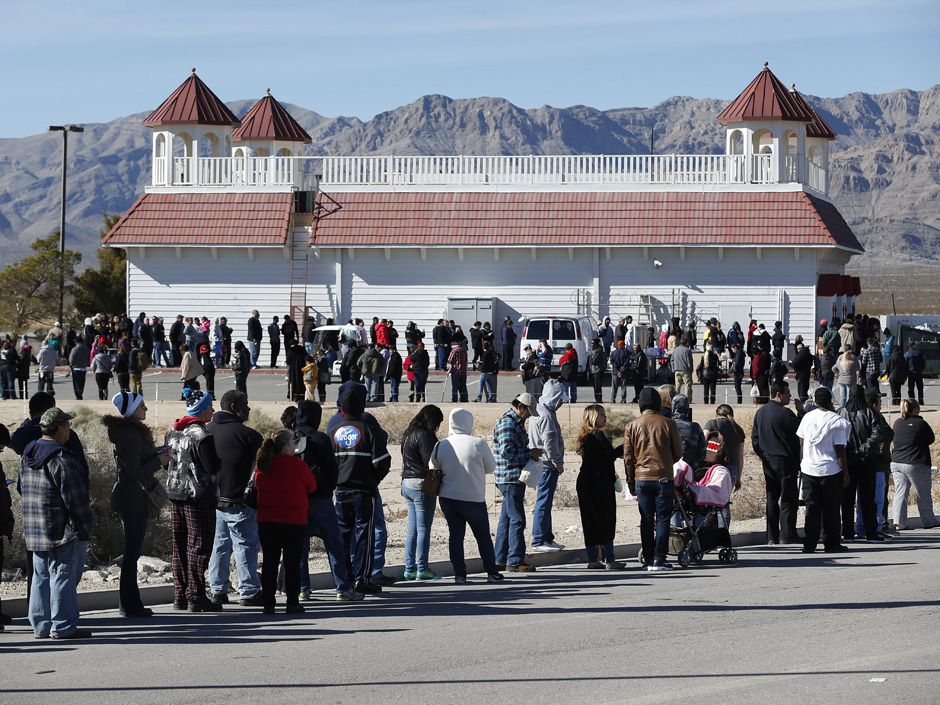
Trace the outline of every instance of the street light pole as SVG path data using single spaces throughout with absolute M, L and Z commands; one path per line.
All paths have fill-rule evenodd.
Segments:
M 64 282 L 66 205 L 66 195 L 68 139 L 68 132 L 83 133 L 84 127 L 66 124 L 49 126 L 49 131 L 60 131 L 63 135 L 61 192 L 61 203 L 59 249 L 60 260 L 59 265 L 59 286 L 58 317 L 59 325 L 64 326 Z

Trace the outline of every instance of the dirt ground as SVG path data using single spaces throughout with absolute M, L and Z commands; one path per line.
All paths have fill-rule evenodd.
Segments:
M 390 448 L 393 459 L 392 470 L 381 485 L 388 529 L 387 565 L 401 565 L 408 514 L 400 493 L 401 458 L 397 440 L 419 405 L 401 404 L 370 409 L 395 442 Z M 560 478 L 554 505 L 553 522 L 556 540 L 571 548 L 584 547 L 575 484 L 581 457 L 569 451 L 566 455 L 566 470 Z M 747 443 L 742 488 L 732 499 L 733 518 L 732 531 L 751 531 L 764 529 L 764 484 L 759 462 Z M 617 498 L 617 526 L 616 543 L 639 542 L 639 516 L 635 501 L 622 495 Z M 475 415 L 475 434 L 490 439 L 495 422 L 505 410 L 502 405 L 472 405 L 467 406 Z M 558 415 L 568 448 L 572 448 L 579 427 L 584 404 L 563 406 Z M 447 527 L 439 509 L 432 527 L 431 560 L 447 560 Z M 252 421 L 261 430 L 278 426 L 276 421 L 286 404 L 277 402 L 257 402 L 252 407 L 260 415 Z M 158 429 L 164 428 L 179 410 L 175 402 L 161 402 L 153 405 L 149 421 Z M 2 404 L 0 408 L 0 420 L 12 430 L 26 415 L 19 404 Z M 495 486 L 490 478 L 486 493 L 491 529 L 494 534 L 500 506 Z M 312 543 L 310 565 L 311 571 L 327 571 L 328 565 L 321 544 L 315 539 Z M 0 582 L 0 597 L 21 596 L 25 591 L 25 581 Z M 112 407 L 108 402 L 62 402 L 68 408 L 83 406 L 99 413 L 110 413 Z M 735 417 L 749 435 L 755 407 L 738 407 Z M 9 449 L 0 456 L 9 478 L 15 477 L 18 459 Z M 115 578 L 89 576 L 81 583 L 82 589 L 100 589 Z M 712 416 L 707 406 L 693 406 L 693 418 L 701 424 Z M 635 413 L 635 408 L 618 406 L 608 409 L 609 414 L 624 423 L 627 416 L 614 415 L 613 411 Z M 169 577 L 165 574 L 140 575 L 142 582 L 165 582 Z M 531 524 L 531 514 L 535 492 L 526 492 L 527 524 Z M 940 426 L 940 412 L 928 412 L 924 415 L 936 430 Z M 466 544 L 467 556 L 479 555 L 471 535 Z M 445 417 L 454 405 L 441 404 Z M 617 473 L 623 478 L 623 463 L 617 463 Z M 101 444 L 100 439 L 90 439 L 88 445 Z M 13 491 L 14 504 L 18 506 L 19 499 Z M 916 517 L 916 507 L 911 507 L 911 515 Z M 9 553 L 6 568 L 12 567 Z M 935 503 L 939 500 L 935 482 Z M 95 451 L 104 456 L 106 449 Z M 95 435 L 89 427 L 85 433 Z

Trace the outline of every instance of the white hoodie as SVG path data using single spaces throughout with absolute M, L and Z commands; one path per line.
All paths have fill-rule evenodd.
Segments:
M 438 443 L 436 450 L 437 465 L 442 470 L 443 476 L 440 492 L 440 497 L 469 502 L 485 502 L 485 475 L 494 473 L 496 462 L 491 450 L 485 440 L 472 435 L 474 420 L 473 414 L 466 409 L 456 408 L 449 413 L 449 435 Z M 433 454 L 432 463 L 436 461 Z
M 848 435 L 851 427 L 848 421 L 832 411 L 816 408 L 805 415 L 800 423 L 797 434 L 803 441 L 801 469 L 804 474 L 819 477 L 824 477 L 838 474 L 842 470 L 834 447 L 847 445 Z

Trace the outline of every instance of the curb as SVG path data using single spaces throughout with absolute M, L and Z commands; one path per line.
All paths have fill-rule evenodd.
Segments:
M 574 564 L 587 561 L 584 547 L 547 553 L 530 553 L 525 557 L 528 563 L 537 567 Z M 119 592 L 116 588 L 83 592 L 78 593 L 79 610 L 85 612 L 117 609 Z M 174 598 L 174 584 L 155 586 L 141 586 L 140 593 L 144 606 L 170 604 Z M 759 545 L 765 543 L 766 535 L 762 530 L 732 534 L 732 543 L 735 547 Z M 26 597 L 3 600 L 4 613 L 17 619 L 27 616 Z M 331 590 L 336 587 L 330 572 L 322 572 L 310 575 L 311 590 Z M 635 560 L 640 549 L 640 543 L 615 545 L 615 556 L 622 560 Z M 437 561 L 429 564 L 429 569 L 446 577 L 453 576 L 451 561 Z M 477 557 L 466 559 L 468 574 L 484 573 L 482 559 Z M 385 572 L 401 580 L 404 570 L 404 565 L 387 567 Z M 909 522 L 913 528 L 915 521 L 919 525 L 919 519 L 912 518 Z

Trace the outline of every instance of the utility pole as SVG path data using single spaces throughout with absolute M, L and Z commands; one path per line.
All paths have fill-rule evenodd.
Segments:
M 84 127 L 66 124 L 64 125 L 52 125 L 47 129 L 52 132 L 62 132 L 63 136 L 61 195 L 59 251 L 60 258 L 59 265 L 59 284 L 58 317 L 59 325 L 64 327 L 64 282 L 66 207 L 67 188 L 66 190 L 67 170 L 68 136 L 70 132 L 80 133 L 84 132 Z

